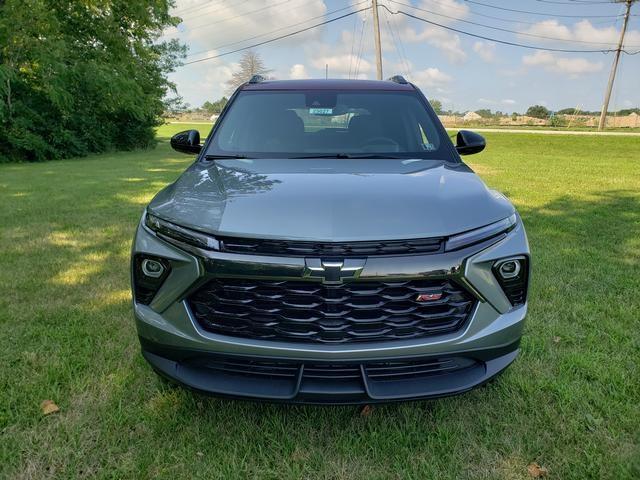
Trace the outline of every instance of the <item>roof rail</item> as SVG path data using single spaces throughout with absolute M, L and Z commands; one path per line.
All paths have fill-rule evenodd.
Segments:
M 400 84 L 406 84 L 408 83 L 406 79 L 401 75 L 395 75 L 387 79 L 389 81 Z
M 248 83 L 253 84 L 260 83 L 266 80 L 267 79 L 263 76 L 258 74 L 252 76 Z

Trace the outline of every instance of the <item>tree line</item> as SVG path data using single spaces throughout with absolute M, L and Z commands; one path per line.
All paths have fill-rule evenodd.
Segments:
M 164 28 L 177 25 L 179 19 L 168 14 L 173 0 L 94 0 L 87 2 L 61 2 L 57 0 L 7 0 L 0 3 L 0 161 L 39 161 L 83 155 L 115 149 L 134 149 L 154 144 L 154 128 L 161 123 L 166 104 L 163 99 L 170 98 L 176 87 L 167 80 L 167 74 L 175 68 L 185 53 L 185 48 L 176 41 L 158 42 Z

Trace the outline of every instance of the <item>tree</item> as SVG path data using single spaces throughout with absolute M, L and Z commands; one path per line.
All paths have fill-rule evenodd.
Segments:
M 482 109 L 474 111 L 483 118 L 491 118 L 494 116 L 490 109 Z
M 434 110 L 437 115 L 438 113 L 438 115 L 443 113 L 442 109 L 442 105 L 441 101 L 434 99 L 430 99 L 429 102 L 431 106 Z
M 185 49 L 176 41 L 158 42 L 164 28 L 178 24 L 179 19 L 168 15 L 172 0 L 94 0 L 87 2 L 61 2 L 57 0 L 0 0 L 0 159 L 36 161 L 82 155 L 114 149 L 130 149 L 148 146 L 154 143 L 155 128 L 160 122 L 165 106 L 163 101 L 176 87 L 166 78 L 185 54 Z
M 188 111 L 190 107 L 189 103 L 184 102 L 183 97 L 177 95 L 170 98 L 165 99 L 164 103 L 165 107 L 165 113 L 171 116 L 175 116 Z
M 565 115 L 575 115 L 578 111 L 575 107 L 573 108 L 565 108 L 557 111 L 556 114 Z
M 532 117 L 536 118 L 545 119 L 549 117 L 550 111 L 545 107 L 541 105 L 535 105 L 529 107 L 526 112 L 526 115 Z
M 248 50 L 243 53 L 239 63 L 239 68 L 233 73 L 231 78 L 226 82 L 228 94 L 232 94 L 239 86 L 248 81 L 255 75 L 261 75 L 266 76 L 274 70 L 268 69 L 259 55 L 255 52 L 251 50 Z
M 223 96 L 222 98 L 216 101 L 212 102 L 207 101 L 200 107 L 208 113 L 213 114 L 219 114 L 226 105 L 228 101 L 227 97 Z

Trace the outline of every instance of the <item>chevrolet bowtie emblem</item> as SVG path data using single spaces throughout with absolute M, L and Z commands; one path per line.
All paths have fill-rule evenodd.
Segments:
M 341 284 L 345 278 L 357 278 L 363 269 L 367 259 L 324 260 L 315 258 L 307 258 L 305 261 L 305 277 L 317 277 L 322 278 L 324 284 Z

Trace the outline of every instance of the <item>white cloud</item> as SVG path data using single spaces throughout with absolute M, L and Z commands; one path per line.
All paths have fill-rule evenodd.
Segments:
M 294 64 L 291 68 L 289 73 L 289 77 L 292 79 L 304 79 L 309 78 L 309 76 L 304 65 L 302 64 Z
M 203 5 L 201 0 L 178 0 L 172 12 L 184 20 L 177 29 L 171 28 L 165 32 L 165 36 L 176 37 L 192 46 L 191 53 L 234 43 L 255 35 L 282 29 L 283 25 L 290 25 L 302 22 L 314 17 L 324 15 L 327 10 L 323 0 L 309 0 L 301 4 L 299 2 L 292 5 L 286 0 L 254 0 L 242 3 L 232 2 L 213 2 L 209 5 Z M 308 31 L 280 41 L 279 44 L 295 44 L 321 37 L 325 29 L 315 28 Z M 264 40 L 270 36 L 262 36 L 255 41 Z M 280 30 L 284 33 L 290 30 Z M 269 58 L 265 58 L 267 65 Z
M 424 42 L 441 50 L 447 57 L 451 63 L 460 63 L 467 59 L 467 55 L 461 45 L 461 41 L 459 35 L 443 30 L 438 27 L 427 27 L 421 32 L 417 32 L 412 28 L 406 28 L 401 34 L 401 38 L 405 41 L 411 43 L 419 43 Z
M 517 101 L 512 99 L 502 99 L 501 102 L 504 105 L 509 105 L 509 106 L 517 104 Z
M 564 25 L 555 19 L 540 21 L 522 32 L 532 35 L 576 42 L 587 42 L 591 44 L 591 48 L 615 48 L 619 39 L 620 33 L 616 26 L 612 26 L 599 28 L 593 25 L 590 21 L 585 19 L 578 22 L 571 26 Z M 640 30 L 635 30 L 631 29 L 627 31 L 625 38 L 625 44 L 629 46 L 640 46 Z M 540 38 L 539 40 L 553 43 L 555 40 Z M 529 35 L 519 35 L 524 38 Z M 561 43 L 566 46 L 566 41 Z
M 538 51 L 531 55 L 525 55 L 522 59 L 523 64 L 527 66 L 541 66 L 547 70 L 575 76 L 588 73 L 593 73 L 602 70 L 603 66 L 603 62 L 592 62 L 584 58 L 579 57 L 575 58 L 563 57 L 559 57 L 550 52 L 544 51 Z
M 449 84 L 453 80 L 451 76 L 441 71 L 437 68 L 429 68 L 413 73 L 413 80 L 421 89 L 437 87 Z
M 461 19 L 465 19 L 469 15 L 470 11 L 469 7 L 463 2 L 459 2 L 455 0 L 440 0 L 436 2 L 432 0 L 422 0 L 419 5 L 419 8 L 438 14 L 444 15 Z M 452 23 L 456 20 L 450 19 L 446 19 L 446 17 L 438 17 L 438 23 Z
M 311 61 L 312 66 L 317 69 L 324 71 L 328 65 L 329 77 L 347 76 L 351 73 L 352 78 L 355 75 L 356 69 L 359 74 L 364 74 L 372 72 L 374 68 L 372 63 L 363 58 L 358 59 L 356 55 L 347 54 L 327 55 L 314 56 Z
M 414 27 L 421 22 L 411 21 L 402 15 L 395 15 L 391 20 L 402 41 L 409 43 L 425 43 L 442 51 L 451 63 L 458 64 L 466 60 L 467 55 L 461 45 L 461 40 L 459 35 L 436 26 L 426 26 L 421 30 L 416 30 Z M 417 6 L 434 13 L 446 16 L 435 15 L 433 18 L 439 23 L 448 25 L 457 22 L 453 17 L 463 19 L 469 15 L 470 9 L 465 3 L 453 0 L 441 0 L 437 2 L 430 0 L 422 0 Z M 430 16 L 424 12 L 416 11 L 417 16 Z
M 176 83 L 178 87 L 178 93 L 186 98 L 192 105 L 197 107 L 208 100 L 216 100 L 226 92 L 226 83 L 231 77 L 233 72 L 238 66 L 234 63 L 222 63 L 222 59 L 214 59 L 209 61 L 190 65 L 188 69 L 184 68 L 178 70 L 169 76 L 170 80 Z
M 473 46 L 474 52 L 478 54 L 479 57 L 486 62 L 493 62 L 495 59 L 495 55 L 496 45 L 494 42 L 490 42 L 476 41 Z

